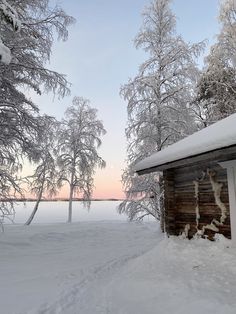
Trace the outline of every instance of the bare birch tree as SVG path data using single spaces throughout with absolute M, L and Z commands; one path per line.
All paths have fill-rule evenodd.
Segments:
M 97 119 L 97 110 L 91 107 L 89 101 L 80 97 L 74 97 L 72 106 L 68 107 L 65 113 L 65 119 L 62 120 L 61 127 L 59 134 L 58 154 L 59 154 L 58 160 L 61 171 L 61 181 L 66 181 L 69 186 L 69 199 L 68 222 L 72 222 L 72 203 L 74 195 L 81 195 L 85 205 L 89 207 L 93 188 L 93 179 L 96 167 L 105 168 L 105 162 L 98 154 L 97 150 L 101 144 L 101 136 L 105 134 L 106 132 L 101 121 Z

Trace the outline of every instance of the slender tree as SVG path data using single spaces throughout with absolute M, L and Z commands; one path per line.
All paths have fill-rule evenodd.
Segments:
M 194 84 L 198 75 L 198 70 L 194 61 L 203 48 L 204 43 L 189 45 L 182 38 L 175 33 L 176 19 L 170 9 L 170 0 L 154 0 L 143 14 L 143 24 L 135 40 L 136 48 L 143 48 L 148 55 L 148 59 L 140 67 L 137 76 L 121 88 L 121 94 L 128 104 L 127 108 L 128 114 L 128 125 L 126 129 L 126 135 L 128 142 L 127 155 L 127 166 L 122 178 L 127 199 L 119 207 L 119 212 L 127 214 L 130 219 L 141 219 L 145 216 L 150 215 L 159 220 L 163 210 L 162 197 L 163 192 L 160 174 L 153 174 L 137 177 L 133 171 L 133 165 L 145 157 L 156 151 L 160 150 L 167 145 L 193 132 L 195 126 L 193 118 L 189 109 L 189 104 L 192 98 Z
M 40 118 L 40 123 L 42 127 L 42 131 L 38 135 L 37 139 L 38 143 L 38 155 L 37 166 L 35 170 L 33 175 L 28 178 L 28 182 L 30 187 L 30 192 L 35 195 L 36 195 L 37 199 L 33 210 L 26 223 L 28 226 L 32 221 L 38 209 L 41 200 L 45 193 L 49 196 L 54 196 L 57 192 L 59 186 L 60 188 L 55 152 L 56 140 L 55 136 L 58 124 L 54 118 L 48 116 L 44 116 Z
M 97 150 L 101 143 L 101 136 L 106 133 L 101 121 L 97 119 L 97 110 L 91 107 L 88 100 L 78 97 L 74 97 L 72 106 L 68 107 L 65 113 L 65 119 L 62 120 L 61 127 L 59 134 L 58 154 L 59 154 L 58 160 L 61 171 L 61 181 L 66 181 L 69 185 L 69 201 L 68 222 L 72 222 L 72 202 L 75 194 L 80 194 L 83 199 L 86 206 L 90 207 L 90 201 L 93 189 L 93 175 L 94 177 L 96 167 L 105 168 L 105 162 L 98 154 Z

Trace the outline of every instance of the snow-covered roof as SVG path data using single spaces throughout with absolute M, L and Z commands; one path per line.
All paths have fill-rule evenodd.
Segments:
M 135 165 L 134 170 L 139 171 L 163 165 L 172 162 L 185 158 L 193 156 L 212 151 L 218 149 L 234 145 L 236 145 L 236 113 L 228 117 L 219 121 L 216 123 L 193 134 L 175 143 L 160 151 L 155 153 L 139 162 Z

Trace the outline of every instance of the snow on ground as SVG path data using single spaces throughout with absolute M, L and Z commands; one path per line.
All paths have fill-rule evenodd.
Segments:
M 169 239 L 160 233 L 156 223 L 147 223 L 141 224 L 122 222 L 84 222 L 75 224 L 33 225 L 29 227 L 17 225 L 7 226 L 4 234 L 0 234 L 1 255 L 0 260 L 0 300 L 1 308 L 0 313 L 7 314 L 101 314 L 167 314 L 171 313 L 180 314 L 188 313 L 193 314 L 205 313 L 226 314 L 236 313 L 236 248 L 230 247 L 230 241 L 222 238 L 215 242 L 211 242 L 207 240 L 186 240 L 174 237 Z

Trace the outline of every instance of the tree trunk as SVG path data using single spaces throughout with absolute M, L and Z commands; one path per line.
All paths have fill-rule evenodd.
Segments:
M 70 191 L 69 200 L 68 217 L 68 221 L 66 222 L 71 223 L 72 221 L 72 204 L 74 188 L 74 184 L 75 170 L 75 155 L 72 162 L 71 178 L 70 181 Z
M 72 221 L 72 205 L 73 195 L 74 187 L 72 183 L 70 185 L 70 192 L 69 201 L 68 216 L 68 221 L 66 222 L 71 223 Z
M 25 225 L 30 225 L 30 224 L 32 221 L 38 209 L 40 201 L 41 201 L 43 190 L 43 186 L 42 186 L 37 199 L 35 206 L 30 216 L 26 222 Z

